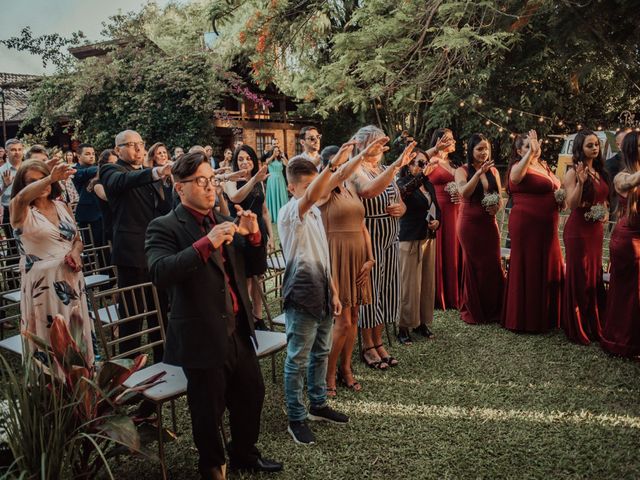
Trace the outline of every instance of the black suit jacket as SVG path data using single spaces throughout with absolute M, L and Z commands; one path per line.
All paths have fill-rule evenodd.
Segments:
M 409 174 L 398 179 L 397 183 L 403 200 L 407 209 L 405 215 L 400 218 L 400 226 L 399 241 L 406 241 L 423 240 L 427 238 L 436 238 L 436 232 L 429 229 L 426 221 L 426 217 L 431 205 L 425 196 L 418 188 L 423 185 L 431 197 L 431 201 L 435 206 L 436 215 L 435 220 L 441 221 L 441 211 L 437 201 L 435 189 L 427 177 L 421 174 L 415 177 Z
M 92 222 L 100 219 L 102 215 L 99 205 L 98 197 L 95 193 L 87 191 L 87 186 L 91 180 L 95 177 L 98 171 L 98 166 L 86 166 L 78 163 L 75 168 L 77 170 L 73 177 L 73 183 L 79 195 L 79 199 L 75 213 L 75 217 L 78 222 Z
M 161 181 L 154 181 L 151 168 L 135 169 L 127 163 L 120 159 L 114 164 L 105 164 L 100 167 L 100 180 L 105 190 L 113 216 L 113 231 L 112 260 L 115 265 L 140 268 L 146 268 L 147 264 L 144 251 L 145 235 L 146 230 L 151 220 L 164 214 L 170 210 L 170 199 L 166 199 Z
M 158 287 L 167 291 L 171 300 L 170 315 L 164 357 L 166 363 L 187 368 L 213 368 L 223 364 L 227 346 L 227 320 L 234 315 L 232 305 L 227 301 L 228 283 L 225 276 L 225 267 L 238 299 L 240 310 L 237 317 L 236 328 L 239 334 L 252 337 L 255 343 L 253 320 L 244 312 L 251 312 L 251 305 L 247 289 L 244 260 L 251 261 L 255 252 L 259 254 L 261 248 L 246 245 L 243 237 L 236 235 L 233 244 L 224 246 L 225 262 L 219 249 L 214 251 L 205 264 L 192 244 L 203 237 L 202 229 L 191 213 L 180 205 L 168 214 L 152 221 L 147 229 L 145 249 L 152 281 Z M 230 219 L 214 214 L 217 223 L 221 223 Z

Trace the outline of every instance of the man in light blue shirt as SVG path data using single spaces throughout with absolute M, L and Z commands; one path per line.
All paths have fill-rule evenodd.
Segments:
M 2 224 L 9 224 L 9 205 L 11 198 L 12 184 L 16 174 L 22 163 L 24 155 L 24 147 L 22 143 L 19 139 L 13 138 L 4 143 L 7 154 L 7 162 L 0 167 L 0 202 L 3 208 L 3 213 Z

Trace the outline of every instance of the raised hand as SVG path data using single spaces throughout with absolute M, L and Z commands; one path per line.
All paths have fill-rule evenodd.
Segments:
M 377 156 L 384 153 L 390 149 L 386 145 L 390 140 L 388 136 L 384 136 L 377 139 L 372 142 L 363 150 L 361 154 L 365 157 L 372 156 Z
M 246 170 L 238 170 L 238 171 L 230 173 L 226 173 L 222 174 L 222 179 L 225 181 L 229 181 L 248 180 L 249 177 L 250 179 L 250 171 Z
M 240 205 L 235 205 L 236 213 L 236 217 L 239 221 L 237 228 L 237 232 L 241 235 L 245 236 L 245 235 L 257 233 L 259 231 L 259 227 L 257 219 L 257 215 L 250 210 L 243 210 Z
M 395 163 L 396 163 L 398 167 L 402 167 L 409 164 L 415 157 L 417 153 L 413 152 L 418 142 L 414 141 L 407 146 L 401 155 Z
M 540 144 L 537 136 L 537 132 L 534 130 L 530 130 L 528 133 L 529 142 L 529 146 L 531 153 L 534 158 L 539 158 L 541 151 Z
M 444 135 L 438 139 L 436 143 L 435 148 L 438 152 L 441 152 L 446 150 L 451 147 L 455 143 L 453 138 L 451 136 L 447 134 L 448 135 Z
M 11 172 L 8 170 L 2 174 L 2 180 L 5 187 L 9 186 L 12 183 Z
M 356 143 L 353 140 L 342 145 L 339 150 L 330 162 L 330 166 L 334 168 L 339 166 L 347 162 L 353 150 Z
M 215 169 L 213 173 L 215 174 L 213 175 L 220 175 L 228 172 L 231 171 L 231 167 L 220 167 L 222 168 Z
M 583 162 L 578 162 L 577 166 L 575 167 L 576 175 L 578 182 L 578 183 L 583 184 L 586 182 L 588 176 L 588 172 L 586 167 L 584 166 Z
M 173 165 L 173 161 L 168 161 L 164 166 L 160 167 L 158 167 L 158 172 L 159 176 L 165 178 L 171 175 L 171 170 Z
M 483 163 L 478 171 L 482 174 L 484 174 L 488 172 L 494 165 L 494 164 L 493 160 L 488 160 L 484 162 Z
M 70 165 L 65 163 L 59 163 L 51 170 L 50 177 L 53 182 L 63 181 L 67 179 L 77 171 Z
M 258 183 L 263 181 L 266 180 L 269 175 L 268 172 L 268 165 L 267 167 L 266 165 L 261 168 L 258 171 L 254 177 Z
M 423 175 L 425 176 L 429 176 L 435 169 L 439 165 L 439 161 L 437 159 L 433 159 L 428 162 L 423 170 Z

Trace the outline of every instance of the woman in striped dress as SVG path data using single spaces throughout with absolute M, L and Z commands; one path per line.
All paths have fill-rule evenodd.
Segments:
M 362 166 L 352 180 L 355 190 L 361 198 L 365 208 L 365 224 L 370 234 L 375 264 L 371 272 L 372 286 L 372 301 L 370 305 L 364 305 L 360 307 L 359 325 L 362 330 L 363 346 L 362 357 L 367 366 L 377 369 L 385 369 L 398 364 L 397 359 L 393 358 L 384 347 L 382 336 L 385 323 L 398 323 L 400 308 L 399 243 L 399 218 L 407 211 L 394 179 L 401 167 L 409 163 L 415 157 L 413 141 L 390 167 L 386 167 L 380 164 L 387 147 L 377 154 L 365 156 Z M 352 139 L 356 144 L 356 148 L 361 151 L 374 141 L 385 136 L 384 132 L 375 126 L 367 126 L 360 129 Z

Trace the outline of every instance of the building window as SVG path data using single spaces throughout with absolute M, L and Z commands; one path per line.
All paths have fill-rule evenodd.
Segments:
M 274 138 L 274 134 L 268 133 L 256 133 L 256 140 L 257 154 L 260 158 L 267 150 L 271 150 L 271 145 Z

